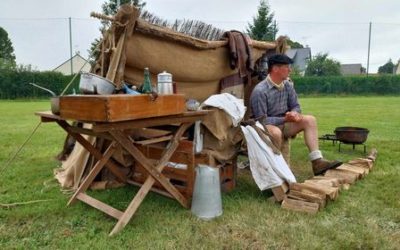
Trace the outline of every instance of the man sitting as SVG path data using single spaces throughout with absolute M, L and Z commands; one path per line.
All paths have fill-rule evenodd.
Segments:
M 340 166 L 342 163 L 338 161 L 329 161 L 324 159 L 318 145 L 318 132 L 316 118 L 311 115 L 302 115 L 295 90 L 292 84 L 287 80 L 291 70 L 292 59 L 283 54 L 277 54 L 270 57 L 268 61 L 268 77 L 256 85 L 251 95 L 250 102 L 251 107 L 254 118 L 263 120 L 277 147 L 280 149 L 283 137 L 288 138 L 293 137 L 299 132 L 304 131 L 304 141 L 309 150 L 309 158 L 312 163 L 313 171 L 315 175 L 319 175 L 330 169 Z

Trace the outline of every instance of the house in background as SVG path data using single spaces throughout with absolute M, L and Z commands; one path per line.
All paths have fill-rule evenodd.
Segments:
M 341 64 L 340 66 L 341 74 L 344 75 L 358 75 L 365 74 L 366 72 L 364 68 L 363 69 L 362 64 Z
M 69 75 L 78 73 L 80 71 L 90 72 L 91 67 L 90 63 L 78 53 L 76 53 L 73 57 L 64 62 L 53 70 L 54 71 L 59 72 L 65 75 Z M 72 62 L 72 74 L 71 71 L 71 60 Z M 81 67 L 84 66 L 83 68 Z
M 311 49 L 307 47 L 305 48 L 301 48 L 289 49 L 286 53 L 286 55 L 292 59 L 294 61 L 293 66 L 299 70 L 300 75 L 304 76 L 308 63 L 311 59 Z
M 400 75 L 400 58 L 394 68 L 394 72 L 392 72 L 396 75 Z

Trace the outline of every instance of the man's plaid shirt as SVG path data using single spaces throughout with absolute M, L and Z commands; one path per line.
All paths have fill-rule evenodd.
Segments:
M 284 117 L 286 112 L 291 111 L 295 111 L 301 113 L 300 106 L 297 99 L 297 95 L 293 87 L 289 82 L 285 81 L 283 90 L 279 90 L 267 78 L 256 85 L 251 95 L 250 102 L 253 118 L 257 119 L 263 117 L 267 118 L 263 120 L 267 122 L 265 124 L 278 125 L 282 125 L 284 122 Z

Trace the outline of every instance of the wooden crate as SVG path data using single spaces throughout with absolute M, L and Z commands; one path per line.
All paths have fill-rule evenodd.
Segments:
M 172 95 L 159 95 L 157 99 L 153 101 L 150 95 L 128 95 L 120 94 L 118 95 L 84 95 L 62 96 L 60 98 L 60 117 L 64 119 L 69 119 L 82 121 L 111 122 L 122 121 L 161 116 L 172 115 L 183 113 L 186 109 L 184 95 L 180 95 L 176 94 Z
M 227 164 L 223 165 L 213 166 L 213 164 L 211 158 L 210 160 L 208 155 L 202 154 L 198 154 L 200 155 L 196 155 L 195 160 L 196 164 L 205 164 L 214 167 L 218 167 L 220 172 L 220 178 L 221 188 L 222 192 L 228 192 L 232 191 L 235 187 L 236 185 L 237 167 L 237 158 L 235 157 L 232 161 L 232 163 Z
M 170 181 L 185 197 L 189 199 L 192 197 L 193 193 L 195 178 L 195 170 L 196 164 L 202 163 L 206 164 L 205 162 L 206 156 L 202 155 L 195 155 L 192 141 L 182 140 L 169 161 L 172 162 L 186 165 L 186 169 L 184 169 L 173 167 L 167 165 L 162 172 Z M 231 191 L 235 186 L 236 168 L 236 164 L 228 164 L 222 167 L 219 167 L 220 171 L 220 176 L 221 188 L 223 192 Z M 158 159 L 163 151 L 162 147 L 153 146 L 147 145 L 149 146 L 138 146 L 139 150 L 151 159 Z M 135 167 L 135 171 L 132 177 L 132 181 L 141 185 L 147 179 L 148 174 L 139 162 L 136 162 Z M 165 190 L 160 183 L 156 182 L 153 187 L 153 191 L 163 194 L 167 194 Z

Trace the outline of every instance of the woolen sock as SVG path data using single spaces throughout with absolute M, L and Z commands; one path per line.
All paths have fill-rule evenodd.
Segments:
M 309 153 L 309 157 L 310 161 L 312 161 L 322 158 L 322 154 L 320 150 L 315 150 Z

